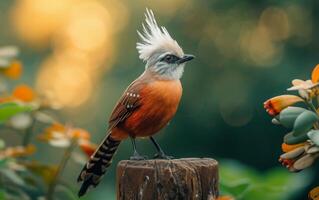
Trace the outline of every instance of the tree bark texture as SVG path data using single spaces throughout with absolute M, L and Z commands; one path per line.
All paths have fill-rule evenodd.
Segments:
M 162 160 L 144 160 L 140 161 L 124 160 L 119 163 L 117 167 L 117 200 L 215 200 L 218 196 L 218 163 L 216 160 L 208 158 L 186 158 L 184 159 Z

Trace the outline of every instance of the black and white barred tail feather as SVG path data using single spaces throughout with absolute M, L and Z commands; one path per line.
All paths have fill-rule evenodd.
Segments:
M 118 147 L 120 143 L 120 141 L 115 141 L 117 140 L 112 139 L 110 135 L 108 135 L 100 145 L 93 155 L 91 157 L 82 170 L 78 178 L 78 182 L 83 182 L 81 187 L 78 193 L 79 198 L 80 197 L 84 195 L 90 187 L 96 187 L 99 183 L 101 180 L 107 169 L 111 164 L 112 160 L 112 158 Z

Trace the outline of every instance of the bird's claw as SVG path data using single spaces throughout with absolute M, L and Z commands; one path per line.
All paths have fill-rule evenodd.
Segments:
M 149 158 L 146 156 L 140 155 L 139 153 L 135 152 L 134 153 L 130 158 L 130 160 L 146 160 Z

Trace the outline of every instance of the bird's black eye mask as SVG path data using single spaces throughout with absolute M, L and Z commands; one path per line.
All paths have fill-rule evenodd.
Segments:
M 179 59 L 180 61 L 180 58 L 174 55 L 170 54 L 167 54 L 169 55 L 165 55 L 163 58 L 162 57 L 160 61 L 163 62 L 167 62 L 165 63 L 171 64 L 176 63 Z

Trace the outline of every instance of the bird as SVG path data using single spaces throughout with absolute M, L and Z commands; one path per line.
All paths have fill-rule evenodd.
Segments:
M 141 41 L 135 44 L 139 54 L 139 58 L 145 63 L 145 69 L 143 73 L 127 87 L 114 108 L 109 119 L 109 124 L 106 136 L 96 150 L 91 156 L 89 160 L 84 166 L 78 178 L 78 182 L 83 182 L 77 195 L 80 197 L 84 195 L 90 187 L 95 187 L 99 184 L 111 163 L 113 157 L 121 142 L 126 139 L 131 138 L 133 149 L 133 154 L 129 159 L 136 160 L 142 160 L 147 159 L 137 152 L 135 138 L 149 138 L 158 151 L 155 157 L 161 159 L 170 159 L 171 157 L 166 155 L 160 146 L 155 140 L 153 136 L 168 124 L 175 114 L 179 105 L 182 94 L 182 89 L 181 80 L 184 70 L 185 64 L 196 57 L 189 54 L 184 54 L 183 50 L 176 41 L 171 36 L 165 27 L 158 25 L 152 10 L 146 8 L 145 17 L 145 24 L 142 22 L 142 32 L 137 31 Z

